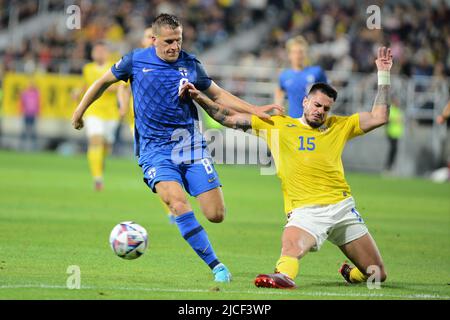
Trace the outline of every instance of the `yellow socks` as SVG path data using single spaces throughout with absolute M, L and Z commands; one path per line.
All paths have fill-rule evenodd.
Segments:
M 102 179 L 103 175 L 104 160 L 105 156 L 105 151 L 103 146 L 101 145 L 94 145 L 89 147 L 87 152 L 87 156 L 91 173 L 91 174 L 95 180 Z
M 279 272 L 284 274 L 293 279 L 298 275 L 299 267 L 299 262 L 297 258 L 295 257 L 285 256 L 281 256 L 279 260 L 277 261 L 276 265 L 275 272 Z
M 361 272 L 358 268 L 354 267 L 350 272 L 350 276 L 349 277 L 351 282 L 354 283 L 359 283 L 364 282 L 369 278 Z
M 293 280 L 295 279 L 298 274 L 299 270 L 299 260 L 295 257 L 285 256 L 281 256 L 276 264 L 275 272 L 283 273 Z M 350 282 L 355 283 L 361 283 L 367 281 L 368 277 L 359 270 L 359 269 L 355 267 L 351 269 L 349 276 Z

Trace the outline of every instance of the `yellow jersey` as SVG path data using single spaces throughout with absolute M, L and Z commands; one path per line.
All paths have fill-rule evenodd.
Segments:
M 99 99 L 96 100 L 88 109 L 85 114 L 85 116 L 94 116 L 100 118 L 104 120 L 119 120 L 120 117 L 118 107 L 117 95 L 117 91 L 112 91 L 106 90 Z M 85 82 L 88 87 L 90 86 L 106 72 L 110 69 L 112 63 L 106 63 L 102 66 L 100 66 L 94 62 L 86 64 L 83 68 L 83 78 Z
M 253 132 L 265 140 L 270 148 L 276 167 L 277 174 L 280 179 L 284 200 L 286 214 L 297 208 L 309 205 L 324 205 L 337 203 L 351 196 L 350 188 L 344 177 L 344 171 L 341 156 L 347 141 L 356 136 L 364 134 L 359 125 L 359 113 L 351 116 L 330 116 L 320 128 L 312 128 L 299 120 L 286 116 L 273 116 L 268 120 L 264 120 L 252 115 L 252 124 Z

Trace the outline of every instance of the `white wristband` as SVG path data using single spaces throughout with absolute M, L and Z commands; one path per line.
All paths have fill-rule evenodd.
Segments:
M 377 75 L 378 77 L 378 85 L 390 85 L 390 72 L 388 71 L 378 71 Z

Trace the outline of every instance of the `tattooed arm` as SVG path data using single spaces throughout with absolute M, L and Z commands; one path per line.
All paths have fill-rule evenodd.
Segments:
M 390 97 L 390 70 L 392 66 L 392 57 L 390 48 L 383 47 L 378 49 L 378 53 L 376 62 L 378 73 L 378 90 L 371 112 L 364 112 L 360 113 L 360 127 L 364 132 L 368 132 L 387 123 L 389 121 Z
M 221 124 L 228 127 L 235 129 L 242 129 L 245 131 L 251 128 L 251 113 L 240 112 L 227 108 L 220 104 L 214 101 L 198 90 L 197 90 L 193 84 L 187 83 L 184 92 L 187 92 L 191 98 L 197 102 L 212 118 Z

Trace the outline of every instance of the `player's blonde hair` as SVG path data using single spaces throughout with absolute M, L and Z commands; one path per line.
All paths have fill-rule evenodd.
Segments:
M 286 43 L 286 48 L 289 52 L 294 45 L 298 45 L 302 46 L 305 50 L 306 52 L 308 49 L 308 43 L 304 37 L 300 35 L 289 39 Z

